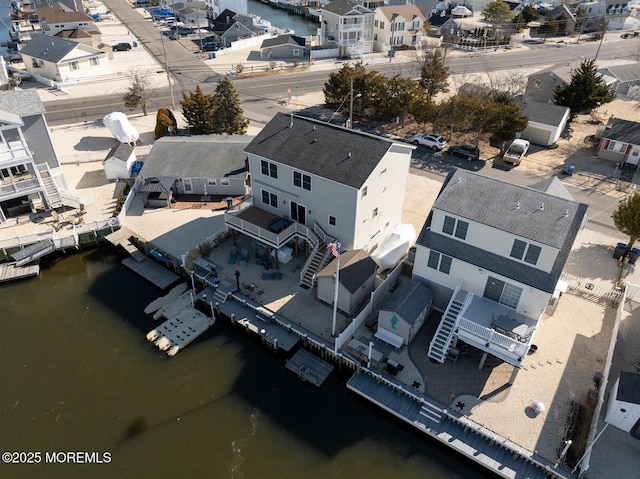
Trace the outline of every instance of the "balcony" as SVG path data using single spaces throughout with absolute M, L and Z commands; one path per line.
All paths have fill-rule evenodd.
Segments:
M 41 190 L 41 187 L 37 178 L 27 178 L 23 179 L 19 178 L 15 178 L 14 181 L 4 181 L 0 183 L 0 199 L 4 200 L 13 197 L 33 193 Z
M 513 310 L 493 301 L 466 292 L 469 301 L 465 301 L 465 306 L 458 316 L 454 331 L 458 338 L 462 341 L 518 367 L 522 367 L 525 358 L 531 346 L 538 324 L 538 320 L 517 313 Z
M 0 145 L 0 167 L 15 166 L 8 163 L 18 161 L 23 162 L 31 159 L 31 153 L 27 145 L 20 141 L 11 141 L 7 143 L 1 142 Z

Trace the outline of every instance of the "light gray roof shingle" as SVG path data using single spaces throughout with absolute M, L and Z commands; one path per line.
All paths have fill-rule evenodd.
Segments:
M 10 112 L 15 114 L 22 118 L 34 115 L 43 114 L 45 110 L 44 106 L 38 94 L 36 89 L 28 89 L 26 90 L 20 90 L 0 92 L 0 110 Z
M 305 46 L 305 39 L 301 37 L 289 34 L 284 35 L 280 35 L 276 37 L 272 38 L 265 39 L 261 44 L 261 48 L 265 48 L 278 46 L 290 44 L 291 45 Z
M 339 281 L 350 293 L 354 293 L 370 278 L 374 275 L 377 268 L 377 265 L 364 250 L 359 249 L 357 250 L 352 250 L 342 253 L 340 257 L 340 272 Z M 317 274 L 317 277 L 329 277 L 334 275 L 336 270 L 336 260 L 334 259 Z
M 53 36 L 49 36 L 38 34 L 32 36 L 32 39 L 21 49 L 21 54 L 52 62 L 57 63 L 77 47 L 80 43 L 73 41 Z
M 24 124 L 19 115 L 0 109 L 0 123 L 7 124 L 11 124 L 18 125 L 22 126 Z
M 620 373 L 619 385 L 616 399 L 622 401 L 636 404 L 640 404 L 640 373 L 634 373 L 622 371 Z
M 184 177 L 217 178 L 242 174 L 239 170 L 245 168 L 246 155 L 243 150 L 254 137 L 250 136 L 207 135 L 205 136 L 181 137 L 164 137 L 157 140 L 145 160 L 144 165 L 139 174 L 143 177 Z
M 300 116 L 278 113 L 263 129 L 247 147 L 246 152 L 355 188 L 359 189 L 369 177 L 382 158 L 392 146 L 393 142 L 383 138 Z
M 389 295 L 380 308 L 381 311 L 389 311 L 394 312 L 409 324 L 413 324 L 418 317 L 433 298 L 433 292 L 425 285 L 418 281 L 402 280 L 397 288 Z
M 134 151 L 135 147 L 127 143 L 121 143 L 113 147 L 109 152 L 103 161 L 103 163 L 109 159 L 113 157 L 126 162 Z
M 536 122 L 544 125 L 559 126 L 569 109 L 568 107 L 533 101 L 528 100 L 520 104 L 521 111 L 524 115 L 528 116 L 530 121 Z
M 358 9 L 362 12 L 370 13 L 372 11 L 362 6 L 358 5 L 354 3 L 343 0 L 332 0 L 329 4 L 322 7 L 321 10 L 333 13 L 337 15 L 343 16 L 349 13 L 351 10 Z
M 602 134 L 603 138 L 636 145 L 640 145 L 640 123 L 632 121 L 615 118 L 609 121 L 609 123 Z
M 614 77 L 621 82 L 631 82 L 640 80 L 640 63 L 633 63 L 631 64 L 619 65 L 602 68 L 597 71 L 602 74 L 607 74 Z

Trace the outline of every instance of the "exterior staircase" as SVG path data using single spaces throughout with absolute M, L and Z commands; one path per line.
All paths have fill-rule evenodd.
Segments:
M 62 206 L 67 206 L 75 208 L 79 208 L 83 207 L 80 197 L 70 192 L 63 190 L 59 190 L 51 173 L 47 164 L 38 165 L 38 172 L 44 188 L 45 197 L 47 201 L 49 208 L 52 209 Z
M 442 409 L 428 401 L 424 401 L 422 406 L 419 412 L 420 417 L 416 422 L 422 423 L 426 426 L 428 425 L 427 420 L 439 423 L 442 418 Z
M 223 291 L 219 288 L 218 287 L 215 291 L 214 295 L 213 295 L 216 302 L 223 303 L 227 300 L 229 294 Z
M 465 296 L 459 297 L 459 286 L 455 291 L 449 304 L 443 316 L 436 332 L 430 344 L 428 355 L 427 356 L 443 364 L 450 348 L 453 337 L 453 332 L 459 315 L 464 305 Z
M 309 288 L 313 287 L 315 283 L 315 275 L 326 263 L 327 254 L 326 245 L 322 239 L 317 234 L 311 230 L 309 230 L 310 234 L 313 235 L 317 243 L 313 253 L 305 266 L 306 268 L 300 284 Z

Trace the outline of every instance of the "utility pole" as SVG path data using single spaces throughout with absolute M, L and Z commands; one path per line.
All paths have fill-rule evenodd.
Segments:
M 169 85 L 172 105 L 172 110 L 176 112 L 176 108 L 174 96 L 172 83 L 169 71 L 168 64 L 167 55 L 165 46 L 164 41 L 164 36 L 162 32 L 160 32 L 162 47 L 163 48 L 164 60 L 165 65 L 164 65 Z
M 351 129 L 353 128 L 353 105 L 354 99 L 353 81 L 353 77 L 351 77 L 350 84 L 350 106 L 349 113 L 348 128 Z M 358 98 L 362 96 L 362 95 L 363 94 L 359 93 L 354 97 Z

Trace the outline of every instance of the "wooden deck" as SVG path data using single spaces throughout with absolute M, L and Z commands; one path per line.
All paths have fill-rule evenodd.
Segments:
M 138 261 L 132 257 L 127 257 L 121 263 L 162 290 L 166 290 L 180 280 L 180 276 L 148 258 L 141 261 Z
M 15 263 L 19 266 L 28 264 L 49 253 L 57 249 L 52 239 L 46 239 L 30 245 L 15 252 L 10 256 L 17 262 Z
M 368 374 L 355 373 L 347 383 L 348 389 L 368 400 L 429 436 L 439 441 L 462 455 L 484 467 L 499 477 L 511 479 L 544 479 L 549 477 L 560 478 L 570 477 L 561 470 L 553 469 L 553 464 L 523 449 L 518 445 L 463 417 L 457 418 L 424 395 L 417 399 L 414 393 L 409 394 L 390 386 Z
M 324 382 L 334 369 L 334 366 L 324 361 L 305 349 L 300 349 L 295 355 L 286 362 L 286 367 L 297 375 L 301 380 L 309 382 L 318 387 Z
M 19 266 L 14 263 L 5 263 L 0 265 L 0 283 L 39 275 L 40 270 L 39 263 L 32 263 L 23 266 Z

